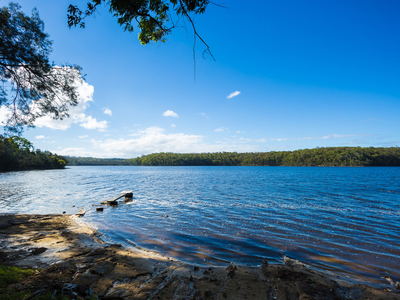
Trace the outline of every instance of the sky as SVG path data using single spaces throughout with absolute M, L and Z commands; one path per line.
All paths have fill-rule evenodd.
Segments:
M 203 58 L 202 53 L 205 48 L 198 39 L 194 47 L 193 29 L 181 20 L 166 42 L 142 46 L 138 40 L 138 31 L 124 32 L 104 5 L 94 17 L 87 19 L 85 29 L 67 27 L 67 8 L 70 3 L 84 8 L 85 1 L 69 0 L 19 0 L 19 4 L 27 15 L 35 6 L 54 45 L 51 59 L 56 64 L 76 64 L 82 67 L 86 80 L 79 85 L 79 105 L 70 109 L 70 118 L 60 121 L 44 118 L 37 120 L 35 128 L 25 130 L 22 136 L 33 142 L 36 149 L 47 150 L 62 155 L 109 158 L 131 158 L 151 153 L 164 152 L 188 153 L 233 151 L 248 152 L 289 151 L 308 148 L 345 146 L 376 147 L 400 146 L 400 1 L 289 0 L 277 1 L 245 1 L 234 0 L 223 2 L 227 9 L 210 4 L 205 13 L 194 17 L 197 31 L 210 47 L 215 61 L 208 55 Z M 0 0 L 2 6 L 8 5 L 8 1 Z

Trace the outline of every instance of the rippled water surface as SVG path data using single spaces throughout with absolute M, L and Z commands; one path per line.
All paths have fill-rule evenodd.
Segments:
M 83 220 L 98 227 L 106 239 L 158 251 L 166 255 L 200 264 L 224 265 L 231 261 L 242 264 L 259 265 L 263 259 L 280 262 L 283 254 L 341 275 L 355 276 L 362 281 L 382 282 L 381 276 L 385 274 L 400 282 L 400 168 L 383 168 L 261 167 L 114 167 L 70 167 L 64 170 L 13 172 L 0 174 L 0 213 L 75 213 L 81 208 L 88 210 Z M 132 202 L 114 207 L 106 207 L 103 213 L 97 213 L 92 205 L 96 205 L 115 196 L 122 190 L 133 190 L 134 197 Z

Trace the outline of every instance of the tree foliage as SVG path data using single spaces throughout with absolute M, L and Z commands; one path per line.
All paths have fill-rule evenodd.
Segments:
M 20 134 L 24 126 L 33 126 L 35 119 L 48 114 L 55 119 L 62 119 L 68 116 L 69 105 L 77 105 L 78 95 L 76 84 L 77 80 L 81 80 L 80 68 L 76 66 L 56 66 L 49 61 L 49 56 L 52 51 L 52 42 L 44 31 L 44 24 L 35 8 L 32 12 L 32 16 L 28 16 L 23 13 L 19 5 L 10 2 L 9 7 L 2 7 L 0 11 L 0 108 L 7 108 L 9 115 L 5 129 L 10 132 Z
M 356 147 L 328 147 L 324 148 L 307 149 L 292 151 L 279 151 L 246 153 L 228 152 L 206 153 L 190 153 L 186 154 L 170 153 L 155 153 L 131 159 L 108 159 L 76 157 L 68 157 L 71 165 L 125 165 L 148 166 L 400 166 L 400 148 L 396 147 L 386 148 L 382 147 L 378 148 L 370 147 L 366 148 Z
M 400 147 L 382 148 L 384 147 L 377 148 L 371 147 L 367 148 L 355 147 L 328 147 L 324 148 L 307 149 L 292 151 L 279 151 L 247 153 L 228 152 L 179 154 L 173 153 L 157 153 L 135 158 L 131 160 L 131 165 L 164 166 L 400 166 Z
M 211 153 L 189 154 L 160 153 L 143 156 L 131 160 L 133 165 L 185 165 L 194 166 L 198 165 L 219 166 L 400 166 L 400 148 L 395 147 L 389 148 L 375 148 L 371 147 L 367 148 L 355 147 L 329 147 L 325 148 L 306 149 L 293 151 L 243 153 L 229 152 Z
M 24 138 L 16 136 L 8 137 L 4 137 L 0 135 L 0 171 L 26 170 L 39 169 L 60 169 L 64 168 L 68 161 L 65 157 L 54 154 L 48 151 L 35 150 L 31 142 Z
M 131 165 L 129 160 L 124 159 L 112 158 L 99 158 L 89 157 L 85 157 L 65 156 L 68 160 L 68 165 L 71 166 L 103 166 L 101 165 L 108 166 L 116 166 L 127 165 Z
M 208 0 L 92 0 L 88 2 L 85 10 L 81 10 L 78 6 L 70 4 L 68 10 L 68 27 L 76 26 L 85 27 L 85 18 L 94 14 L 97 10 L 99 5 L 103 3 L 109 7 L 109 11 L 116 17 L 119 24 L 127 31 L 132 32 L 136 23 L 139 30 L 139 41 L 144 45 L 152 41 L 157 42 L 159 41 L 164 42 L 167 36 L 176 26 L 176 20 L 174 21 L 173 16 L 187 20 L 193 28 L 195 37 L 199 38 L 206 47 L 205 51 L 213 57 L 209 47 L 197 32 L 191 14 L 203 14 L 209 4 L 216 4 Z

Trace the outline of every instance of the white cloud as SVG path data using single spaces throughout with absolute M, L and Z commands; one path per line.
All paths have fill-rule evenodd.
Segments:
M 107 108 L 103 108 L 103 113 L 108 115 L 112 116 L 112 111 L 111 110 Z
M 47 139 L 50 137 L 46 137 L 43 135 L 39 135 L 34 137 L 36 138 L 34 139 Z
M 165 134 L 164 129 L 154 126 L 141 131 L 137 132 L 137 138 L 124 140 L 124 139 L 115 140 L 113 139 L 109 139 L 99 145 L 105 151 L 115 157 L 126 157 L 144 154 L 160 152 L 191 152 L 196 150 L 196 146 L 201 142 L 203 137 L 200 135 L 189 135 L 181 133 L 173 134 Z
M 107 123 L 109 122 L 105 121 L 97 121 L 97 119 L 90 116 L 88 116 L 84 118 L 82 123 L 78 124 L 81 126 L 87 129 L 97 129 L 101 132 L 104 132 L 108 126 Z
M 86 157 L 104 157 L 104 155 L 100 153 L 88 151 L 84 148 L 66 148 L 62 150 L 52 151 L 54 154 L 54 152 L 58 154 L 59 155 L 73 156 Z
M 232 93 L 227 96 L 227 99 L 230 99 L 237 96 L 241 93 L 240 91 L 236 91 Z
M 218 132 L 222 132 L 228 130 L 228 128 L 222 127 L 216 129 L 213 131 Z
M 79 139 L 83 139 L 88 137 L 88 135 L 81 135 L 83 136 L 78 136 Z
M 139 156 L 145 154 L 163 152 L 188 153 L 215 152 L 227 151 L 250 152 L 259 150 L 258 146 L 244 144 L 241 142 L 222 142 L 214 144 L 207 144 L 203 142 L 203 135 L 190 135 L 182 133 L 170 134 L 166 134 L 164 129 L 156 126 L 154 126 L 138 132 L 135 138 L 127 139 L 109 139 L 102 142 L 98 140 L 94 146 L 105 150 L 97 157 L 121 157 L 130 158 Z
M 8 119 L 10 115 L 10 110 L 9 108 L 5 106 L 1 106 L 0 109 L 0 125 L 4 125 L 6 124 Z
M 237 131 L 236 133 L 238 134 L 245 133 L 245 131 Z
M 173 128 L 176 128 L 176 124 L 171 124 L 172 129 Z
M 92 117 L 85 114 L 86 109 L 90 106 L 89 102 L 93 101 L 94 87 L 86 82 L 82 80 L 76 82 L 77 87 L 79 95 L 78 100 L 78 106 L 69 106 L 69 111 L 70 117 L 62 120 L 55 120 L 48 116 L 40 117 L 35 121 L 34 125 L 38 127 L 46 127 L 54 129 L 65 130 L 71 127 L 72 124 L 77 124 L 87 129 L 97 129 L 104 132 L 107 127 L 108 121 L 97 121 L 97 119 Z
M 178 114 L 172 111 L 172 110 L 168 110 L 164 112 L 163 115 L 163 116 L 170 117 L 174 117 L 179 118 Z
M 66 130 L 71 127 L 72 124 L 77 124 L 85 128 L 104 130 L 107 128 L 107 121 L 98 121 L 94 118 L 86 115 L 84 113 L 89 106 L 89 102 L 93 101 L 93 97 L 94 87 L 81 79 L 77 79 L 74 84 L 77 88 L 78 96 L 78 104 L 75 106 L 68 106 L 68 110 L 70 117 L 62 120 L 56 120 L 47 115 L 39 118 L 35 120 L 34 125 L 38 127 L 46 127 L 54 129 Z M 10 114 L 10 107 L 0 107 L 0 124 L 5 125 Z M 32 104 L 32 113 L 39 113 L 37 105 Z M 73 69 L 69 69 L 70 72 L 77 72 Z
M 286 138 L 278 138 L 274 139 L 269 139 L 272 141 L 285 141 L 289 139 Z

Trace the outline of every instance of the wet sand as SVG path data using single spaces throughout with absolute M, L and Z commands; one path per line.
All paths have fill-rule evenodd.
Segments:
M 400 299 L 400 284 L 388 281 L 388 285 L 377 288 L 354 283 L 329 273 L 316 270 L 298 261 L 288 258 L 284 258 L 285 264 L 269 264 L 266 260 L 258 267 L 232 265 L 221 267 L 200 267 L 188 264 L 151 252 L 107 244 L 102 241 L 95 230 L 77 221 L 76 216 L 64 215 L 1 215 L 0 220 L 0 259 L 2 264 L 38 268 L 37 272 L 21 282 L 7 287 L 14 290 L 29 290 L 39 294 L 50 291 L 55 295 L 66 295 L 76 299 L 88 299 L 95 296 L 99 299 L 302 299 Z

